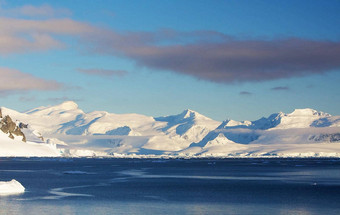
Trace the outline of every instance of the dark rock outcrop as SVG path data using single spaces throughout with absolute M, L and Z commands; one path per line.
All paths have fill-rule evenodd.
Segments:
M 0 126 L 1 126 L 0 128 L 3 132 L 7 134 L 8 133 L 14 131 L 14 130 L 16 127 L 16 125 L 8 115 L 4 117 L 0 122 Z
M 311 135 L 309 138 L 310 141 L 321 142 L 329 142 L 331 143 L 336 142 L 340 142 L 340 133 L 335 133 L 331 134 L 323 134 L 315 135 Z
M 21 122 L 19 123 L 19 127 L 20 129 L 24 128 L 28 128 L 28 124 L 25 124 Z
M 26 142 L 26 138 L 24 134 L 21 130 L 21 128 L 17 126 L 15 122 L 14 123 L 10 116 L 7 115 L 1 119 L 0 124 L 0 130 L 5 133 L 8 134 L 9 134 L 9 138 L 14 139 L 14 138 L 13 134 L 17 136 L 23 136 L 22 141 Z

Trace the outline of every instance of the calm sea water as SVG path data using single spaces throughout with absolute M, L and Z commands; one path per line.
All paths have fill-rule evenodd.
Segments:
M 24 194 L 12 196 L 0 196 L 0 214 L 127 214 L 258 214 L 340 214 L 340 159 L 235 159 L 213 160 L 180 160 L 134 159 L 35 159 L 1 158 L 0 163 L 0 182 L 15 179 L 21 183 L 27 190 Z

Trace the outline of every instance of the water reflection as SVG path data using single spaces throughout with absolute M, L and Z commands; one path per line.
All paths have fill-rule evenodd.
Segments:
M 9 215 L 24 214 L 28 215 L 45 214 L 94 214 L 98 215 L 105 214 L 127 214 L 131 215 L 148 214 L 176 214 L 191 215 L 238 214 L 252 214 L 256 215 L 271 214 L 278 214 L 285 215 L 289 214 L 300 215 L 307 215 L 322 214 L 322 210 L 311 211 L 308 207 L 292 207 L 288 205 L 244 204 L 237 203 L 235 204 L 208 204 L 202 203 L 198 204 L 186 203 L 187 204 L 179 203 L 143 202 L 107 202 L 109 201 L 95 203 L 92 201 L 87 201 L 77 202 L 73 201 L 63 202 L 57 202 L 53 204 L 48 203 L 42 204 L 33 203 L 29 204 L 11 204 L 1 201 L 0 203 L 1 211 Z M 339 211 L 330 209 L 327 214 L 337 214 Z

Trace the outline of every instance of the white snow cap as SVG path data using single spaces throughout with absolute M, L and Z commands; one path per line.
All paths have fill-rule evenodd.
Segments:
M 295 109 L 291 114 L 290 112 L 289 116 L 314 116 L 312 115 L 317 116 L 324 116 L 326 117 L 331 116 L 330 114 L 322 112 L 319 112 L 313 109 L 307 108 L 303 109 Z
M 73 101 L 66 101 L 61 104 L 57 106 L 61 107 L 59 108 L 62 109 L 69 110 L 78 109 L 78 104 L 77 104 Z

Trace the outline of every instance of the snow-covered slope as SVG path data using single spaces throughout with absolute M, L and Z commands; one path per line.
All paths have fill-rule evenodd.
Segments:
M 312 156 L 321 155 L 340 155 L 340 116 L 334 116 L 308 108 L 306 109 L 297 109 L 289 114 L 279 113 L 270 115 L 268 118 L 264 118 L 254 121 L 247 121 L 239 122 L 231 120 L 226 120 L 214 130 L 210 132 L 200 142 L 191 144 L 190 148 L 182 151 L 181 153 L 214 155 L 221 155 L 221 152 L 230 152 L 229 155 L 248 155 L 257 156 L 270 155 L 291 156 L 295 155 L 299 156 L 306 155 Z M 243 144 L 238 147 L 231 150 L 229 145 L 230 143 Z M 215 143 L 219 141 L 219 146 L 212 147 L 211 143 Z
M 8 114 L 18 125 L 21 121 L 26 128 L 22 129 L 28 143 L 23 143 L 17 136 L 13 140 L 8 138 L 8 134 L 0 133 L 0 139 L 1 143 L 0 156 L 55 156 L 59 155 L 70 156 L 126 156 L 134 154 L 141 156 L 147 155 L 200 156 L 227 156 L 300 155 L 305 152 L 309 155 L 340 155 L 340 116 L 332 116 L 328 114 L 310 109 L 297 109 L 290 114 L 280 113 L 273 114 L 268 117 L 253 121 L 244 121 L 240 122 L 229 119 L 222 122 L 215 121 L 192 110 L 186 110 L 179 114 L 155 118 L 139 114 L 115 114 L 102 111 L 97 111 L 86 113 L 80 109 L 75 102 L 69 101 L 58 105 L 38 108 L 22 113 L 7 108 L 1 107 L 3 117 Z
M 30 157 L 34 156 L 38 156 L 53 157 L 60 156 L 60 150 L 57 149 L 55 144 L 45 143 L 42 136 L 38 131 L 34 130 L 28 125 L 24 123 L 17 120 L 13 121 L 7 110 L 3 111 L 5 109 L 1 107 L 0 122 L 0 157 L 17 156 Z
M 99 149 L 110 154 L 117 153 L 135 153 L 139 154 L 150 153 L 154 153 L 158 154 L 167 151 L 177 151 L 187 148 L 192 142 L 199 141 L 209 132 L 217 127 L 220 123 L 191 110 L 186 110 L 182 113 L 177 115 L 157 118 L 136 114 L 115 114 L 102 111 L 96 111 L 88 113 L 84 113 L 75 102 L 68 101 L 58 105 L 46 107 L 41 107 L 22 113 L 12 110 L 6 108 L 2 108 L 5 114 L 10 114 L 17 120 L 28 122 L 30 128 L 36 131 L 40 131 L 48 142 L 61 145 L 69 151 L 74 151 L 80 148 L 84 148 L 92 150 Z
M 192 110 L 187 109 L 180 114 L 176 115 L 155 118 L 156 121 L 161 122 L 166 122 L 166 126 L 162 127 L 161 130 L 171 137 L 179 137 L 184 139 L 190 142 L 198 142 L 204 137 L 212 130 L 216 128 L 220 123 L 202 115 Z
M 295 109 L 292 113 L 288 114 L 282 113 L 283 112 L 273 114 L 266 118 L 264 117 L 258 120 L 254 121 L 245 121 L 239 122 L 232 120 L 228 120 L 224 121 L 221 125 L 219 125 L 218 129 L 228 129 L 243 128 L 264 130 L 273 129 L 282 129 L 297 128 L 320 127 L 340 127 L 340 116 L 332 116 L 327 113 L 317 111 L 312 109 L 307 108 L 305 109 Z
M 279 125 L 274 128 L 279 129 L 298 128 L 319 127 L 339 127 L 340 125 L 340 116 L 332 116 L 329 114 L 321 112 L 319 112 L 315 110 L 307 108 L 308 109 L 297 109 L 293 111 L 293 112 L 282 117 Z

